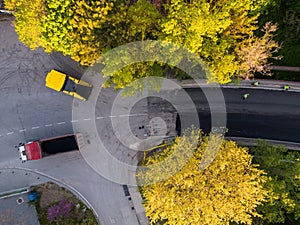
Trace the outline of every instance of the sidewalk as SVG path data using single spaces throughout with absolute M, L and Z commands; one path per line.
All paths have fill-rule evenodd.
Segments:
M 287 81 L 275 80 L 256 79 L 254 80 L 243 80 L 237 85 L 233 83 L 226 84 L 222 85 L 219 85 L 220 87 L 225 88 L 246 88 L 255 89 L 274 90 L 282 90 L 283 92 L 283 86 L 286 85 L 290 86 L 289 92 L 300 92 L 300 82 Z M 189 88 L 208 87 L 212 85 L 213 84 L 207 84 L 205 79 L 201 79 L 196 81 L 194 80 L 189 80 L 179 81 L 175 80 L 173 81 L 177 83 L 180 85 L 184 88 Z M 256 81 L 260 82 L 258 86 L 253 86 L 252 83 Z

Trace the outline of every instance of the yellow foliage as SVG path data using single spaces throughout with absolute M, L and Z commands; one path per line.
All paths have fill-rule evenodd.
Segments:
M 254 31 L 258 28 L 257 24 L 259 13 L 263 6 L 267 5 L 272 0 L 214 0 L 210 1 L 202 0 L 189 1 L 179 0 L 171 0 L 171 4 L 168 7 L 168 16 L 163 20 L 162 27 L 162 32 L 161 39 L 167 41 L 175 43 L 180 45 L 199 55 L 211 68 L 212 73 L 217 81 L 222 84 L 230 82 L 232 77 L 238 73 L 241 63 L 235 53 L 235 48 L 242 42 L 252 36 Z
M 106 16 L 113 6 L 113 2 L 105 2 L 81 0 L 78 1 L 72 0 L 67 1 L 63 0 L 59 1 L 55 0 L 47 0 L 47 14 L 42 23 L 43 36 L 41 38 L 41 44 L 47 52 L 59 51 L 66 55 L 70 55 L 75 60 L 79 62 L 83 65 L 91 65 L 97 60 L 98 60 L 102 53 L 99 38 L 95 33 L 95 30 L 100 29 L 102 25 L 106 20 Z
M 213 159 L 209 160 L 210 164 L 206 169 L 201 169 L 201 161 L 209 147 L 209 139 L 214 137 L 212 133 L 210 137 L 202 137 L 199 130 L 195 130 L 183 136 L 176 139 L 173 145 L 159 154 L 157 154 L 146 159 L 145 164 L 151 170 L 142 171 L 138 172 L 137 176 L 139 180 L 153 179 L 157 175 L 156 182 L 142 187 L 142 194 L 145 199 L 144 205 L 146 209 L 146 213 L 152 224 L 161 220 L 165 220 L 167 225 L 186 225 L 190 224 L 197 225 L 227 225 L 231 220 L 240 223 L 251 224 L 253 217 L 261 216 L 256 211 L 256 207 L 263 203 L 266 193 L 261 186 L 265 183 L 264 171 L 257 169 L 257 165 L 251 164 L 253 158 L 248 152 L 247 148 L 238 147 L 234 142 L 223 140 Z M 168 159 L 171 159 L 167 166 L 155 166 Z M 171 171 L 174 175 L 164 179 L 159 179 Z M 194 153 L 189 156 L 189 152 Z M 178 164 L 183 166 L 178 168 Z M 176 173 L 172 170 L 176 169 Z
M 35 49 L 40 46 L 40 38 L 42 34 L 41 25 L 41 19 L 45 14 L 45 2 L 42 0 L 30 0 L 32 1 L 24 0 L 18 0 L 20 1 L 12 0 L 5 0 L 4 2 L 7 9 L 15 12 L 14 15 L 16 18 L 15 23 L 16 31 L 19 37 L 20 41 L 30 47 L 30 49 Z

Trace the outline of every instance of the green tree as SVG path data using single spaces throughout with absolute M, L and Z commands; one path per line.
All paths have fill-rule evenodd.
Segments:
M 138 41 L 136 40 L 155 39 L 156 39 L 158 34 L 159 26 L 159 24 L 161 17 L 160 13 L 157 10 L 152 4 L 145 0 L 138 0 L 134 5 L 130 6 L 128 10 L 129 28 L 127 32 L 128 36 L 132 36 L 132 40 Z
M 289 151 L 283 147 L 275 147 L 270 145 L 265 141 L 259 141 L 258 146 L 254 148 L 252 152 L 254 156 L 254 162 L 260 164 L 259 168 L 264 170 L 269 176 L 265 184 L 265 188 L 268 192 L 267 200 L 263 205 L 259 207 L 259 210 L 263 216 L 262 219 L 268 223 L 283 223 L 286 221 L 298 221 L 297 225 L 300 221 L 300 153 L 296 151 Z
M 165 224 L 175 225 L 199 224 L 203 225 L 207 224 L 222 225 L 228 224 L 232 221 L 242 223 L 251 224 L 253 217 L 260 216 L 256 211 L 256 207 L 262 203 L 266 193 L 262 187 L 265 181 L 264 172 L 251 163 L 253 158 L 248 152 L 248 148 L 238 147 L 233 141 L 226 141 L 222 139 L 216 134 L 212 134 L 208 137 L 203 137 L 200 131 L 191 129 L 181 137 L 177 137 L 173 145 L 159 153 L 145 159 L 144 165 L 149 167 L 150 169 L 143 171 L 138 171 L 137 176 L 139 181 L 156 180 L 157 182 L 141 187 L 142 194 L 145 200 L 144 205 L 146 209 L 146 213 L 152 223 L 159 221 L 165 221 Z M 171 171 L 174 175 L 160 181 L 160 178 Z M 164 166 L 158 164 L 171 157 L 170 163 Z M 201 170 L 203 162 L 208 162 L 205 168 Z M 220 146 L 220 150 L 212 149 Z M 213 147 L 209 147 L 210 140 Z M 212 153 L 207 153 L 208 148 Z M 178 165 L 183 165 L 179 169 Z M 188 152 L 192 153 L 190 156 Z

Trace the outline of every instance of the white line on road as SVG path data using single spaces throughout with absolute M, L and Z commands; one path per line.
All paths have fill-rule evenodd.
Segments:
M 114 118 L 118 116 L 109 116 L 110 118 Z
M 58 124 L 59 125 L 67 123 L 65 122 L 60 122 L 56 124 Z
M 97 120 L 105 118 L 103 117 L 96 117 Z
M 14 133 L 15 132 L 9 132 L 5 135 L 10 135 Z
M 72 120 L 71 123 L 79 122 L 78 121 L 78 120 Z
M 40 127 L 38 126 L 34 127 L 31 128 L 33 129 L 38 129 Z
M 45 127 L 49 127 L 54 126 L 52 124 L 49 124 L 45 125 Z
M 84 121 L 90 121 L 91 119 L 92 118 L 88 118 L 84 119 Z
M 25 129 L 21 129 L 23 130 L 19 130 L 19 132 L 25 132 L 27 130 Z
M 131 115 L 128 114 L 124 114 L 126 115 L 119 115 L 119 117 L 129 117 Z
M 145 114 L 140 113 L 142 114 L 131 114 L 128 116 L 147 116 L 149 114 L 143 113 Z

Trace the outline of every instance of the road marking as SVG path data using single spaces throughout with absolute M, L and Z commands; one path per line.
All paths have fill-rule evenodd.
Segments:
M 23 130 L 19 130 L 19 132 L 25 132 L 27 130 L 25 129 L 21 129 Z
M 56 124 L 59 124 L 57 125 L 65 124 L 65 122 L 60 122 Z
M 128 116 L 145 116 L 149 114 L 143 113 L 145 114 L 140 113 L 142 114 L 131 114 Z
M 103 117 L 96 117 L 97 120 L 105 118 Z
M 44 126 L 46 127 L 54 126 L 51 124 L 47 124 L 47 125 Z
M 33 129 L 38 129 L 40 127 L 38 126 L 34 127 L 31 128 Z
M 129 117 L 131 115 L 127 114 L 125 115 L 119 115 L 119 117 Z
M 92 118 L 88 118 L 84 119 L 84 121 L 90 121 L 91 119 Z
M 71 123 L 79 122 L 78 121 L 78 120 L 72 120 Z
M 114 118 L 118 116 L 109 116 L 110 118 Z
M 9 132 L 5 135 L 10 135 L 14 133 L 15 132 Z

